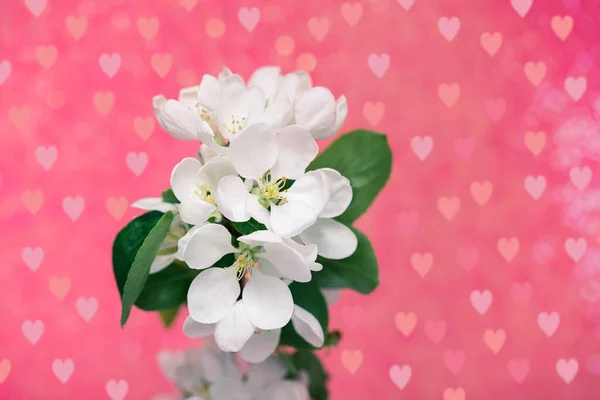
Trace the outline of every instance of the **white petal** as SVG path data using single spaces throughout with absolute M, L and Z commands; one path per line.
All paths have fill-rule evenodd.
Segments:
M 270 262 L 266 259 L 262 258 L 264 259 L 260 259 L 258 268 L 259 268 L 262 274 L 269 276 L 279 278 L 284 278 L 283 274 Z
M 218 381 L 211 385 L 209 390 L 210 394 L 210 398 L 213 400 L 251 400 L 251 395 L 247 391 L 244 386 L 242 381 L 237 379 L 229 378 L 225 378 Z
M 353 254 L 357 247 L 357 240 L 356 236 L 352 230 L 343 224 L 332 219 L 319 218 L 316 223 L 302 232 L 300 236 L 304 243 L 317 244 L 318 254 L 325 258 L 334 259 L 343 259 Z
M 264 115 L 265 111 L 266 100 L 265 95 L 261 89 L 254 87 L 253 88 L 249 88 L 245 99 L 244 98 L 245 104 L 241 109 L 247 109 L 247 115 L 245 123 L 245 126 L 249 126 L 261 122 Z M 238 117 L 238 121 L 240 120 Z
M 317 215 L 320 214 L 328 202 L 331 196 L 331 188 L 329 180 L 326 174 L 318 170 L 316 171 L 310 171 L 305 174 L 299 179 L 295 181 L 288 191 L 287 195 L 288 201 L 300 201 L 309 206 Z
M 311 262 L 316 260 L 317 256 L 317 246 L 311 244 L 307 245 L 299 243 L 296 240 L 288 238 L 282 240 L 290 247 L 299 253 L 303 258 L 307 262 Z
M 278 345 L 281 331 L 279 328 L 274 330 L 266 331 L 260 331 L 252 336 L 240 351 L 240 356 L 245 360 L 251 363 L 261 363 L 273 354 Z
M 250 323 L 243 306 L 242 301 L 237 301 L 221 321 L 217 323 L 215 331 L 215 340 L 218 346 L 222 351 L 229 352 L 239 352 L 255 332 L 255 327 Z
M 163 201 L 162 198 L 146 198 L 135 201 L 131 206 L 135 208 L 146 210 L 150 210 L 159 211 L 165 213 L 169 211 L 176 211 L 178 207 L 174 204 L 168 203 Z
M 268 260 L 272 265 L 280 271 L 283 276 L 298 282 L 307 282 L 311 280 L 311 273 L 307 265 L 301 255 L 289 246 L 283 243 L 265 243 L 264 246 L 265 252 L 259 254 L 259 258 Z
M 174 261 L 175 261 L 175 255 L 157 255 L 154 260 L 150 267 L 150 269 L 149 273 L 151 274 L 156 273 L 161 271 L 167 267 Z
M 221 85 L 217 78 L 211 75 L 205 74 L 202 79 L 197 91 L 197 95 L 195 99 L 202 107 L 210 111 L 213 111 L 217 109 Z
M 272 99 L 279 85 L 282 78 L 280 74 L 280 67 L 274 66 L 267 66 L 256 69 L 250 78 L 248 82 L 248 86 L 255 86 L 261 89 L 264 93 L 267 99 Z
M 281 83 L 276 93 L 274 101 L 279 101 L 282 97 L 288 100 L 291 105 L 296 104 L 301 97 L 313 86 L 309 75 L 305 72 L 301 71 L 286 74 Z
M 324 342 L 324 333 L 320 324 L 316 318 L 310 313 L 304 309 L 296 305 L 295 305 L 292 317 L 292 323 L 297 333 L 310 344 L 318 348 L 322 347 Z
M 233 175 L 237 176 L 237 172 L 230 160 L 226 157 L 215 157 L 204 164 L 198 172 L 197 181 L 200 184 L 205 184 L 212 185 L 215 191 L 220 180 L 224 177 Z
M 282 243 L 282 238 L 274 233 L 267 230 L 262 230 L 260 231 L 256 231 L 238 238 L 238 241 L 248 244 L 252 246 L 258 246 L 262 245 L 266 243 Z
M 214 332 L 215 328 L 215 324 L 204 324 L 194 321 L 189 315 L 184 322 L 183 327 L 183 332 L 187 337 L 192 339 L 197 338 L 208 336 Z
M 261 223 L 265 225 L 270 229 L 270 221 L 269 223 L 270 214 L 268 210 L 262 206 L 259 202 L 259 198 L 254 194 L 250 194 L 247 198 L 247 202 L 246 206 L 248 211 L 252 218 Z
M 251 218 L 246 208 L 247 198 L 249 195 L 243 182 L 238 176 L 228 176 L 221 179 L 217 188 L 216 198 L 219 210 L 228 220 L 235 222 L 242 222 L 247 221 Z
M 276 180 L 282 177 L 286 177 L 292 179 L 297 179 L 301 177 L 310 163 L 314 160 L 318 153 L 319 149 L 317 144 L 309 131 L 297 125 L 293 125 L 285 128 L 277 134 L 277 139 L 279 147 L 278 157 L 276 163 L 271 169 L 273 176 Z
M 232 72 L 228 67 L 223 67 L 223 68 L 219 74 L 218 77 L 219 81 L 221 82 L 226 78 L 234 74 Z
M 348 114 L 348 107 L 347 100 L 345 96 L 340 96 L 336 102 L 336 121 L 335 130 L 329 134 L 330 136 L 338 132 L 342 126 L 345 121 Z
M 191 269 L 204 269 L 209 267 L 221 259 L 225 255 L 237 251 L 231 244 L 231 235 L 224 226 L 217 224 L 207 224 L 196 230 L 189 240 L 188 244 L 184 252 L 184 259 Z
M 244 288 L 242 299 L 247 315 L 252 324 L 259 328 L 264 330 L 281 328 L 289 322 L 292 314 L 294 305 L 291 293 L 287 285 L 280 280 L 276 278 L 263 275 L 260 271 L 255 269 L 252 274 L 251 278 Z
M 273 356 L 267 359 L 263 363 L 255 364 L 250 364 L 247 371 L 247 385 L 252 389 L 261 389 L 270 384 L 282 380 L 288 372 L 288 368 L 280 357 Z
M 226 377 L 232 378 L 241 381 L 242 378 L 241 373 L 236 366 L 231 354 L 223 352 L 220 350 L 214 341 L 207 344 L 207 342 L 214 338 L 208 338 L 203 341 L 204 346 L 198 355 L 192 353 L 193 360 L 198 366 L 202 376 L 209 382 L 216 382 Z
M 327 168 L 316 170 L 326 174 L 330 184 L 330 198 L 329 200 L 319 215 L 322 218 L 332 218 L 341 215 L 349 206 L 352 200 L 353 194 L 350 181 L 339 173 L 337 170 Z
M 212 268 L 203 271 L 194 279 L 190 286 L 187 298 L 190 317 L 196 321 L 206 324 L 215 323 L 221 320 L 231 309 L 235 303 L 240 292 L 240 288 L 239 283 L 236 278 L 236 272 L 234 268 L 227 269 L 217 268 Z
M 162 109 L 166 103 L 167 101 L 166 97 L 163 95 L 157 95 L 152 98 L 153 108 L 156 117 L 158 121 L 165 130 L 164 126 L 162 126 L 162 122 L 160 116 Z
M 180 89 L 178 101 L 183 105 L 189 108 L 195 107 L 197 100 L 197 94 L 200 86 L 191 86 L 193 87 L 188 87 Z
M 248 90 L 243 81 L 238 75 L 232 75 L 222 81 L 221 88 L 216 116 L 219 124 L 219 131 L 225 138 L 230 139 L 239 131 L 238 127 L 245 124 L 248 117 L 249 112 L 247 99 L 248 95 Z
M 175 100 L 169 99 L 163 106 L 159 115 L 159 121 L 162 127 L 170 134 L 176 138 L 182 140 L 199 140 L 198 132 L 198 128 L 202 121 L 198 113 L 194 110 L 186 106 Z
M 178 249 L 177 254 L 176 252 L 175 257 L 179 260 L 184 261 L 183 256 L 191 238 L 199 228 L 203 226 L 204 225 L 197 225 L 193 227 L 188 231 L 188 232 L 184 234 L 184 236 L 179 239 L 177 243 Z
M 269 386 L 265 400 L 310 400 L 309 394 L 306 385 L 301 383 L 287 380 L 283 380 L 285 381 L 278 382 L 270 386 Z
M 323 87 L 314 87 L 305 93 L 300 100 L 296 103 L 294 111 L 295 122 L 307 129 L 312 133 L 315 139 L 321 139 L 327 137 L 335 129 L 336 123 L 336 102 L 332 93 L 327 89 Z
M 256 124 L 247 128 L 236 136 L 235 140 L 232 141 L 229 150 L 229 155 L 239 174 L 243 177 L 257 180 L 263 176 L 273 165 L 277 159 L 278 149 L 277 140 L 274 131 L 265 124 Z
M 293 106 L 289 99 L 285 96 L 281 96 L 281 97 L 271 101 L 264 111 L 261 121 L 265 122 L 278 131 L 291 123 L 293 116 Z
M 272 229 L 275 233 L 283 237 L 291 237 L 297 235 L 316 222 L 317 218 L 317 214 L 311 207 L 300 201 L 289 201 L 281 206 L 271 205 L 271 210 L 270 221 Z
M 221 155 L 226 154 L 227 148 L 222 146 L 215 141 L 214 136 L 214 131 L 206 121 L 201 121 L 203 122 L 199 125 L 198 132 L 198 136 L 202 143 L 208 147 L 216 153 Z
M 170 181 L 171 187 L 175 195 L 180 202 L 187 200 L 190 196 L 195 196 L 194 191 L 198 189 L 197 175 L 201 165 L 199 161 L 195 158 L 185 158 L 176 165 L 172 171 Z
M 202 164 L 204 164 L 213 158 L 221 156 L 220 155 L 220 154 L 212 148 L 207 145 L 204 143 L 202 143 L 198 152 L 199 158 Z
M 217 207 L 205 201 L 198 196 L 192 196 L 180 203 L 180 215 L 183 222 L 194 225 L 203 225 L 208 219 L 211 214 L 216 210 Z

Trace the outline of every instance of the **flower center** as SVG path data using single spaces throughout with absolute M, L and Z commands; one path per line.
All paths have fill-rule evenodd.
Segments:
M 252 271 L 257 262 L 255 256 L 253 248 L 243 243 L 240 243 L 240 251 L 236 260 L 231 267 L 235 268 L 236 272 L 236 278 L 239 282 L 242 278 L 251 279 Z
M 236 119 L 235 115 L 232 115 L 230 124 L 225 124 L 226 127 L 228 132 L 231 136 L 236 135 L 236 134 L 241 132 L 244 128 L 245 123 L 246 119 L 245 117 L 241 118 L 241 123 L 240 120 Z
M 283 189 L 287 181 L 287 177 L 283 177 L 278 180 L 273 180 L 271 171 L 269 171 L 264 178 L 259 178 L 258 185 L 260 189 L 261 198 L 268 202 L 272 202 L 277 205 L 281 205 L 287 203 L 287 196 L 286 198 L 287 189 Z
M 216 201 L 212 194 L 213 188 L 213 186 L 209 184 L 201 184 L 198 189 L 194 191 L 194 193 L 206 202 L 212 205 L 216 205 Z

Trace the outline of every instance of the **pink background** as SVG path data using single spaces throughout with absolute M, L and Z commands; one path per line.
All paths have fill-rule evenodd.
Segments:
M 224 64 L 246 77 L 257 66 L 279 63 L 286 72 L 298 68 L 310 71 L 315 83 L 347 96 L 351 112 L 343 130 L 364 127 L 387 133 L 395 155 L 391 182 L 358 225 L 371 237 L 380 261 L 381 285 L 371 297 L 345 292 L 332 310 L 332 327 L 345 331 L 340 347 L 321 354 L 331 373 L 332 399 L 594 399 L 600 397 L 600 306 L 600 246 L 600 185 L 595 175 L 600 154 L 599 45 L 600 2 L 594 0 L 370 0 L 350 2 L 314 0 L 295 1 L 111 0 L 3 0 L 0 4 L 0 288 L 0 399 L 147 399 L 172 390 L 155 363 L 158 351 L 193 345 L 180 334 L 181 316 L 175 329 L 164 333 L 157 315 L 134 311 L 124 331 L 119 328 L 120 303 L 111 272 L 111 243 L 118 229 L 140 212 L 128 207 L 137 198 L 158 195 L 167 185 L 172 165 L 197 150 L 197 144 L 177 142 L 160 130 L 153 118 L 151 96 L 162 93 L 175 98 L 179 87 L 196 84 L 204 72 L 216 74 Z

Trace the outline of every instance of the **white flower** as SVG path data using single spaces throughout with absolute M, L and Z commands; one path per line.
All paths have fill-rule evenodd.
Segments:
M 150 267 L 150 273 L 156 273 L 164 269 L 176 260 L 177 256 L 178 244 L 179 240 L 183 237 L 186 232 L 186 228 L 178 215 L 176 214 L 171 224 L 168 232 L 160 248 L 158 253 Z M 165 202 L 160 198 L 144 198 L 133 203 L 132 207 L 150 211 L 159 211 L 165 213 L 169 211 L 176 213 L 178 212 L 177 205 Z
M 230 233 L 222 225 L 208 224 L 194 229 L 193 233 L 187 235 L 183 257 L 190 267 L 196 269 L 206 269 L 195 278 L 188 291 L 188 306 L 190 317 L 184 326 L 184 332 L 190 336 L 200 337 L 214 333 L 216 342 L 223 351 L 237 352 L 242 351 L 242 357 L 251 362 L 259 362 L 274 351 L 279 339 L 280 329 L 291 320 L 299 333 L 320 348 L 323 342 L 323 332 L 318 322 L 313 316 L 294 304 L 290 289 L 280 278 L 286 278 L 301 282 L 308 282 L 311 278 L 311 268 L 319 268 L 319 264 L 313 263 L 316 256 L 316 246 L 290 245 L 291 240 L 285 240 L 268 231 L 258 231 L 238 238 L 239 248 L 232 246 Z M 234 264 L 226 268 L 211 267 L 224 256 L 235 252 L 236 258 Z M 246 282 L 242 292 L 239 281 L 244 278 Z M 237 300 L 241 292 L 242 298 Z
M 238 177 L 233 176 L 223 179 L 219 186 L 216 197 L 220 211 L 229 219 L 236 222 L 247 221 L 251 217 L 264 224 L 275 233 L 284 237 L 295 236 L 316 222 L 318 215 L 322 212 L 330 197 L 330 187 L 326 175 L 315 171 L 305 174 L 305 169 L 318 153 L 318 146 L 309 132 L 298 126 L 289 126 L 277 132 L 265 124 L 257 124 L 246 129 L 231 144 L 228 155 L 240 176 L 246 179 L 245 183 Z M 288 179 L 296 179 L 289 189 L 285 189 Z
M 219 181 L 225 176 L 238 174 L 229 160 L 223 157 L 216 157 L 211 159 L 202 165 L 198 159 L 192 158 L 185 158 L 178 164 L 174 168 L 171 175 L 171 187 L 174 194 L 180 202 L 179 208 L 182 220 L 188 224 L 199 225 L 205 223 L 212 214 L 217 211 L 216 202 L 214 195 L 218 189 Z
M 322 87 L 313 87 L 310 77 L 306 72 L 298 71 L 282 76 L 279 67 L 268 66 L 257 69 L 249 80 L 249 87 L 259 87 L 265 94 L 268 101 L 268 106 L 265 115 L 280 115 L 283 123 L 287 120 L 287 124 L 298 124 L 311 132 L 316 139 L 323 139 L 333 135 L 340 129 L 347 116 L 348 110 L 346 98 L 342 95 L 336 100 L 329 89 Z M 290 118 L 283 110 L 287 110 L 292 104 L 293 114 Z M 269 122 L 274 122 L 272 117 Z

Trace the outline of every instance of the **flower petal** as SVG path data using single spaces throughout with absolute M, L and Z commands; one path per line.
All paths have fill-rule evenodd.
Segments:
M 274 357 L 267 358 L 263 363 L 257 364 L 250 364 L 246 373 L 247 379 L 247 385 L 253 390 L 261 389 L 274 382 L 282 380 L 288 372 L 288 368 L 280 357 Z
M 323 87 L 314 87 L 305 93 L 299 101 L 295 105 L 294 112 L 294 116 L 296 123 L 307 129 L 311 132 L 315 139 L 321 139 L 329 136 L 331 132 L 335 129 L 336 123 L 336 101 L 332 93 L 327 89 Z
M 170 134 L 174 137 L 181 140 L 199 140 L 198 129 L 202 121 L 202 120 L 197 112 L 175 100 L 169 99 L 162 107 L 159 116 L 159 121 L 162 127 Z
M 252 336 L 254 334 L 255 328 L 248 319 L 242 301 L 237 301 L 221 321 L 217 323 L 215 331 L 215 340 L 218 346 L 222 351 L 229 352 L 236 352 L 240 351 Z
M 274 131 L 265 124 L 262 123 L 250 126 L 237 135 L 235 139 L 231 143 L 229 149 L 229 155 L 239 174 L 243 177 L 257 180 L 263 176 L 277 160 L 278 148 L 277 140 Z
M 281 328 L 289 322 L 292 314 L 294 305 L 291 293 L 287 285 L 280 280 L 276 278 L 263 275 L 258 269 L 252 270 L 252 276 L 244 288 L 242 296 L 242 300 L 246 311 L 246 314 L 253 325 L 264 330 Z
M 301 255 L 296 251 L 284 243 L 265 243 L 264 246 L 265 251 L 259 254 L 259 258 L 268 260 L 274 267 L 280 271 L 283 276 L 298 282 L 307 282 L 311 280 L 311 273 L 307 265 Z
M 329 136 L 333 135 L 339 131 L 345 121 L 348 114 L 348 106 L 347 101 L 345 96 L 340 96 L 336 102 L 336 122 L 334 131 L 331 132 Z
M 135 201 L 131 206 L 135 208 L 146 210 L 150 210 L 159 211 L 165 213 L 169 211 L 176 211 L 178 207 L 174 204 L 168 203 L 162 200 L 162 198 L 146 198 Z
M 289 201 L 281 206 L 271 205 L 271 210 L 270 221 L 272 229 L 275 233 L 283 237 L 291 237 L 297 235 L 316 222 L 317 218 L 316 212 L 306 204 L 300 201 Z
M 288 191 L 287 195 L 288 201 L 300 201 L 309 206 L 317 215 L 320 214 L 330 199 L 331 193 L 331 188 L 330 183 L 326 174 L 319 170 L 308 172 L 294 182 Z
M 327 168 L 316 170 L 326 174 L 330 184 L 330 196 L 329 200 L 319 215 L 322 218 L 333 218 L 342 214 L 349 206 L 352 200 L 353 194 L 351 185 L 349 180 L 343 176 L 336 170 Z
M 227 67 L 223 67 L 223 68 L 221 71 L 218 76 L 218 80 L 221 82 L 226 78 L 233 75 L 232 71 Z
M 284 278 L 283 274 L 270 262 L 268 260 L 263 258 L 259 260 L 259 264 L 258 268 L 264 275 L 279 278 Z
M 270 221 L 269 223 L 270 214 L 268 210 L 262 206 L 259 202 L 259 198 L 254 194 L 250 194 L 247 198 L 247 202 L 246 206 L 248 211 L 252 218 L 261 223 L 267 226 L 268 229 L 270 229 Z
M 246 361 L 252 363 L 261 363 L 273 354 L 278 345 L 281 332 L 280 328 L 275 330 L 265 331 L 260 331 L 252 336 L 240 351 L 240 356 Z
M 323 346 L 324 340 L 324 332 L 318 320 L 310 313 L 304 309 L 296 305 L 295 305 L 293 314 L 291 319 L 295 330 L 302 338 L 315 347 L 319 348 Z
M 160 116 L 162 110 L 167 101 L 166 97 L 163 95 L 157 95 L 152 98 L 153 109 L 156 117 L 159 123 L 163 129 L 165 129 L 163 125 L 162 127 L 162 122 Z
M 345 225 L 335 220 L 326 218 L 319 218 L 316 223 L 302 232 L 300 237 L 304 243 L 317 245 L 318 253 L 320 256 L 331 259 L 343 259 L 348 257 L 353 254 L 357 247 L 357 238 L 353 231 Z
M 181 220 L 188 224 L 197 225 L 201 225 L 205 224 L 211 214 L 216 210 L 216 206 L 209 203 L 197 196 L 192 196 L 182 202 L 179 207 Z
M 209 74 L 205 74 L 202 78 L 200 85 L 198 86 L 197 95 L 194 100 L 198 102 L 202 107 L 210 111 L 213 111 L 217 109 L 221 85 L 217 78 Z
M 179 239 L 177 243 L 178 250 L 175 256 L 177 259 L 183 261 L 183 256 L 191 238 L 199 228 L 203 226 L 204 225 L 197 225 L 193 227 L 190 230 L 184 234 L 184 236 Z
M 280 72 L 281 71 L 280 67 L 274 66 L 267 66 L 256 69 L 248 81 L 248 86 L 255 86 L 261 89 L 264 93 L 267 99 L 272 99 L 282 79 Z
M 208 336 L 214 333 L 215 328 L 215 324 L 204 324 L 194 321 L 189 315 L 184 322 L 183 327 L 183 332 L 187 337 L 192 339 L 197 338 Z
M 161 271 L 167 267 L 174 261 L 175 261 L 175 255 L 157 255 L 151 265 L 149 273 L 151 274 L 156 273 Z
M 197 176 L 201 166 L 200 162 L 195 158 L 188 157 L 184 159 L 175 166 L 172 171 L 170 181 L 171 187 L 175 195 L 180 202 L 186 201 L 189 197 L 194 196 L 194 192 L 198 186 Z
M 225 255 L 237 251 L 231 244 L 231 235 L 224 226 L 217 224 L 206 224 L 195 231 L 189 240 L 184 252 L 184 259 L 191 269 L 204 269 L 210 267 L 215 263 L 221 259 Z M 195 318 L 197 321 L 204 322 L 199 320 Z
M 210 394 L 210 398 L 213 400 L 251 400 L 251 394 L 247 392 L 241 380 L 230 378 L 225 378 L 215 382 L 211 385 L 209 390 Z
M 274 99 L 275 103 L 281 99 L 287 99 L 291 105 L 296 104 L 303 94 L 309 90 L 312 86 L 311 78 L 305 71 L 297 71 L 285 75 L 280 84 Z
M 227 269 L 217 268 L 212 268 L 202 271 L 192 282 L 187 295 L 189 313 L 191 318 L 198 322 L 206 324 L 219 322 L 231 310 L 237 299 L 241 290 L 238 282 L 236 278 L 236 272 L 234 268 Z
M 284 380 L 285 381 L 278 382 L 269 386 L 267 390 L 267 394 L 265 400 L 310 400 L 309 394 L 306 385 L 299 382 Z
M 216 200 L 220 211 L 228 220 L 235 222 L 242 222 L 247 221 L 251 218 L 246 208 L 248 193 L 244 184 L 240 178 L 237 176 L 227 176 L 221 179 L 217 187 Z
M 182 88 L 179 93 L 178 101 L 183 105 L 189 108 L 195 107 L 197 100 L 197 94 L 200 86 L 196 85 L 191 87 Z
M 214 131 L 206 121 L 201 121 L 203 122 L 199 125 L 198 132 L 198 136 L 202 143 L 208 147 L 216 153 L 221 155 L 226 154 L 228 149 L 222 146 L 215 141 L 214 136 Z
M 309 131 L 297 125 L 293 125 L 285 128 L 277 134 L 277 139 L 279 147 L 278 157 L 276 163 L 271 169 L 274 179 L 277 180 L 282 177 L 286 177 L 292 179 L 297 179 L 301 177 L 310 163 L 314 160 L 318 153 L 319 149 L 317 144 Z
M 266 243 L 278 243 L 282 242 L 282 238 L 274 233 L 267 230 L 259 230 L 261 231 L 256 231 L 238 238 L 238 241 L 245 243 L 252 246 L 260 246 Z
M 206 184 L 211 185 L 215 191 L 220 181 L 223 177 L 232 175 L 237 176 L 237 172 L 231 161 L 226 157 L 215 157 L 207 162 L 198 170 L 197 181 L 200 184 Z
M 265 122 L 273 128 L 277 130 L 281 129 L 289 125 L 293 117 L 293 105 L 287 97 L 281 96 L 281 97 L 271 101 L 263 113 L 261 121 Z

